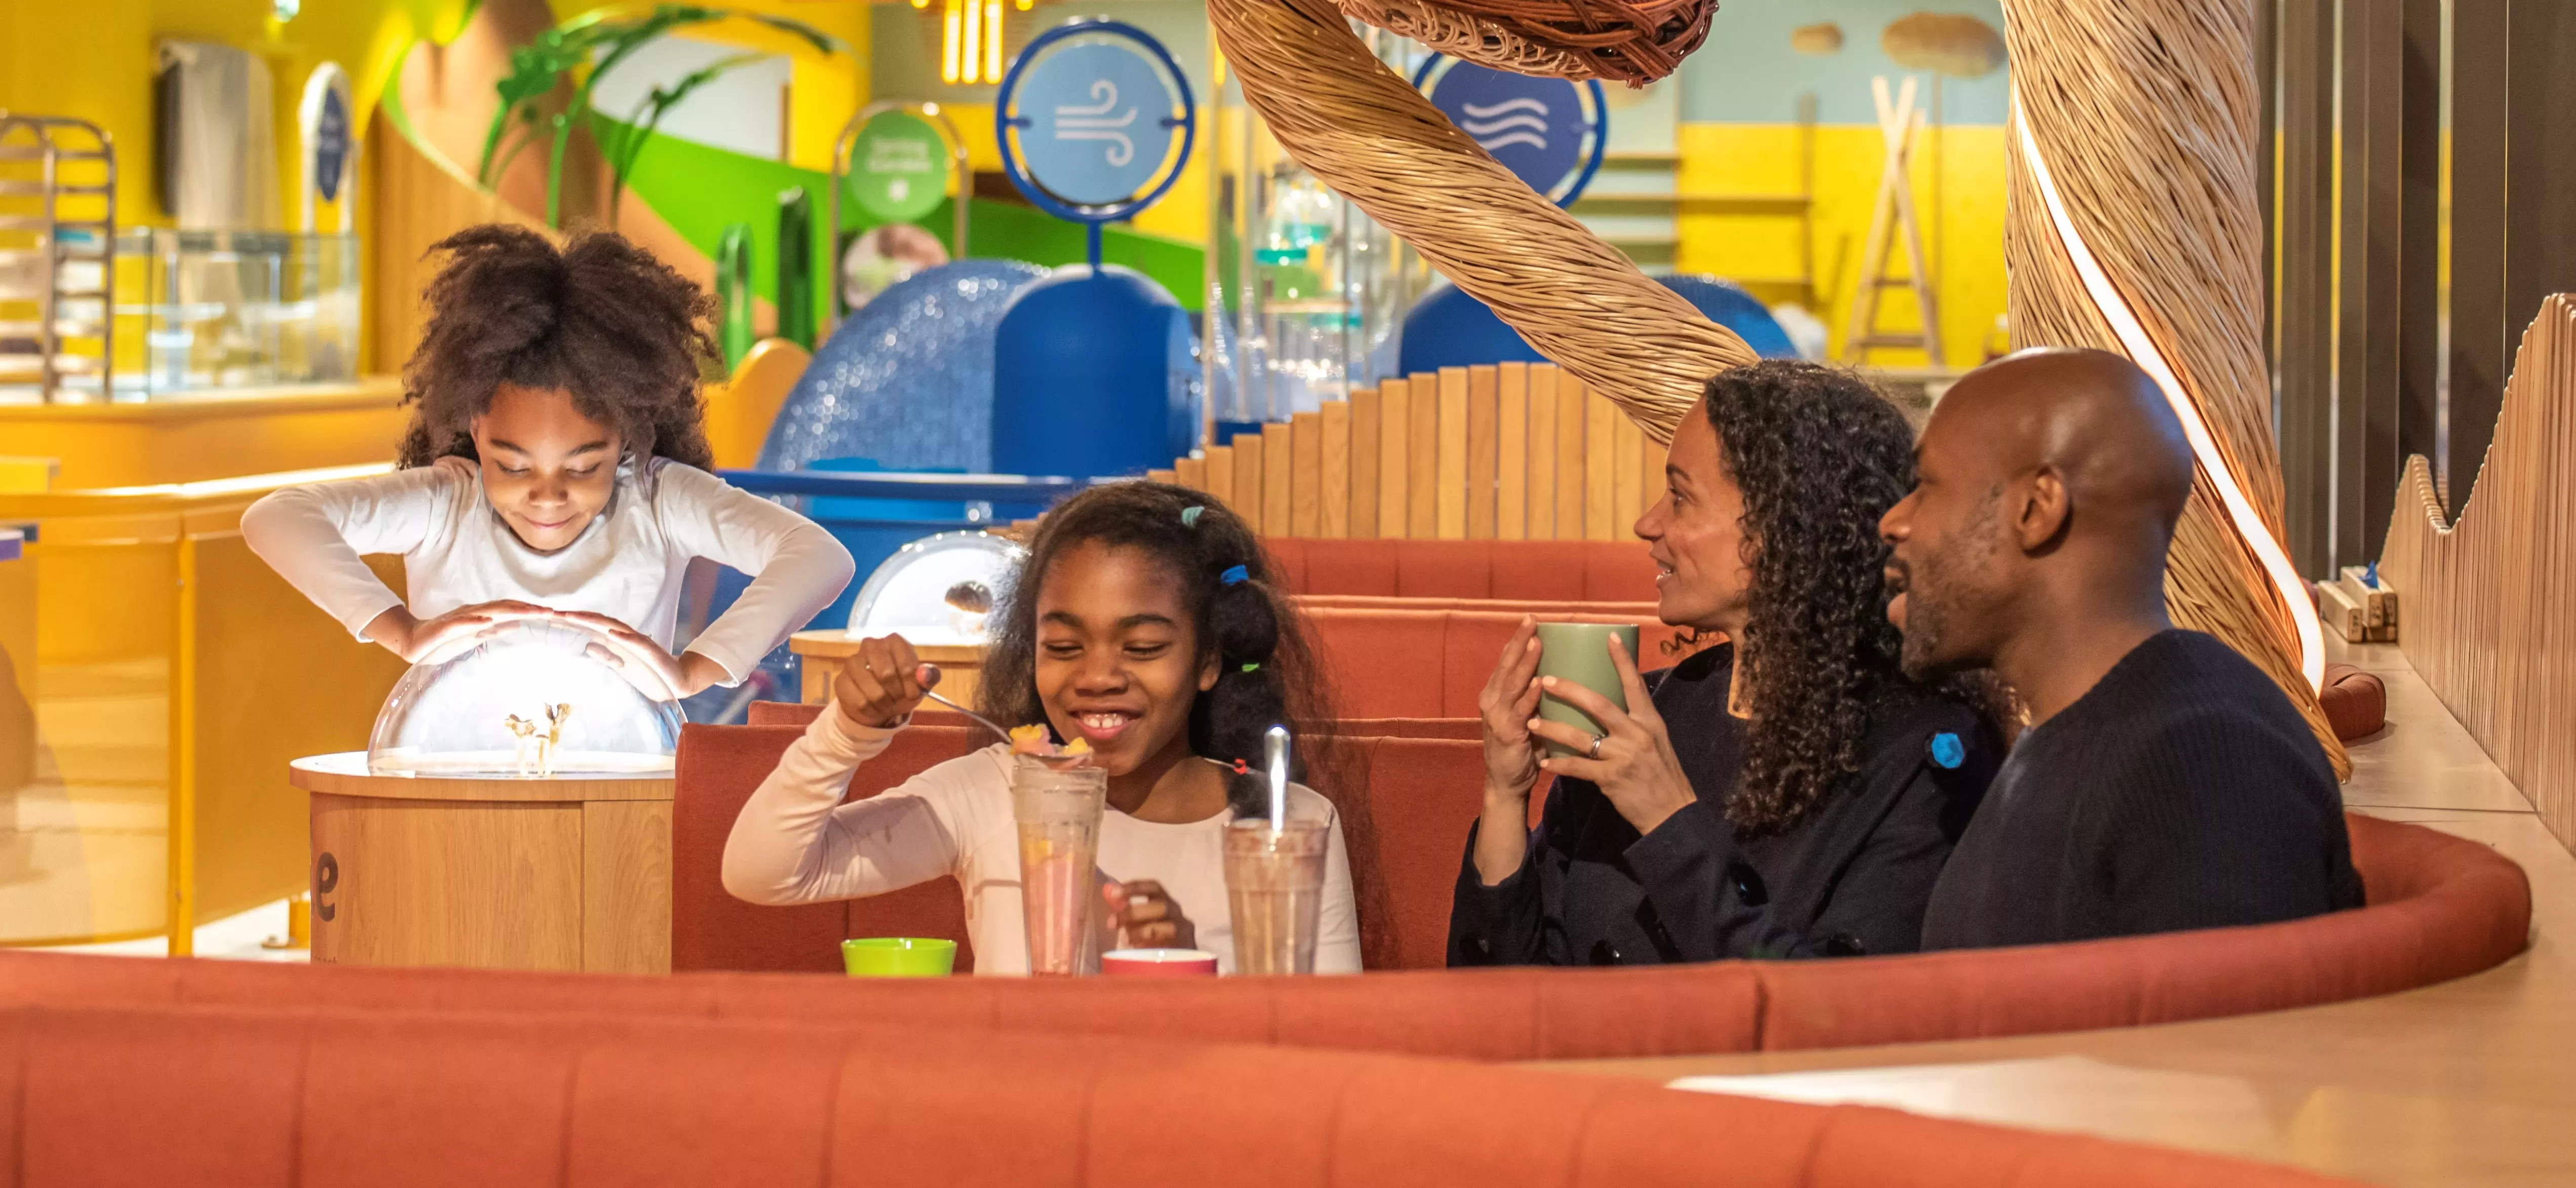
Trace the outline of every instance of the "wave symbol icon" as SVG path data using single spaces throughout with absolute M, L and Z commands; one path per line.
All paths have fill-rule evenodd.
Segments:
M 1528 145 L 1541 150 L 1547 147 L 1547 105 L 1540 99 L 1522 97 L 1490 105 L 1463 104 L 1461 109 L 1465 117 L 1458 126 L 1486 150 L 1491 153 L 1512 145 Z

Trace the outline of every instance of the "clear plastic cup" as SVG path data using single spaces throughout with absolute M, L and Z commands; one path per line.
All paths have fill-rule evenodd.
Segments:
M 1105 910 L 1097 881 L 1096 862 L 1108 773 L 1099 767 L 1015 755 L 1011 786 L 1020 850 L 1024 922 L 1031 976 L 1077 976 L 1099 972 L 1096 917 Z
M 1230 821 L 1223 838 L 1222 859 L 1231 917 L 1237 972 L 1244 975 L 1313 974 L 1331 820 L 1293 817 L 1276 831 L 1266 817 Z

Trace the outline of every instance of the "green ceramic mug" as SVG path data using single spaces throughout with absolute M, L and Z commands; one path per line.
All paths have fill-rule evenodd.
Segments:
M 1536 674 L 1577 684 L 1598 693 L 1624 711 L 1627 707 L 1626 692 L 1607 649 L 1607 639 L 1619 638 L 1633 663 L 1639 642 L 1639 629 L 1633 624 L 1541 622 L 1535 628 L 1542 650 Z M 1591 735 L 1605 733 L 1598 722 L 1554 696 L 1542 696 L 1538 715 L 1545 720 L 1571 725 Z M 1550 742 L 1547 746 L 1550 755 L 1561 757 L 1579 752 Z
M 952 974 L 957 944 L 953 940 L 929 938 L 859 938 L 844 940 L 841 945 L 846 973 L 853 977 L 944 977 Z

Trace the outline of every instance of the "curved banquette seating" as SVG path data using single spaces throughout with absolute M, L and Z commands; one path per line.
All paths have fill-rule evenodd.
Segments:
M 992 1188 L 1098 1184 L 1166 1188 L 1209 1184 L 1396 1188 L 1423 1183 L 1599 1188 L 1692 1184 L 1739 1188 L 1955 1188 L 2058 1182 L 2120 1188 L 2288 1188 L 2340 1183 L 2304 1172 L 2074 1136 L 2017 1131 L 1856 1106 L 1827 1107 L 1673 1091 L 1631 1081 L 1350 1053 L 934 1029 L 870 1020 L 798 1020 L 794 1025 L 588 1013 L 470 1014 L 283 1004 L 262 1010 L 178 1006 L 12 1007 L 0 1013 L 0 1181 L 10 1185 L 181 1184 L 226 1188 L 432 1183 L 504 1188 L 741 1184 L 775 1188 L 927 1183 Z M 188 964 L 90 957 L 130 965 Z
M 1643 1056 L 1971 1038 L 2157 1023 L 2316 1004 L 2410 989 L 2489 968 L 2524 949 L 2531 910 L 2522 869 L 2484 847 L 2420 827 L 2353 815 L 2347 822 L 2371 903 L 2364 909 L 2298 922 L 2053 946 L 1810 962 L 1725 962 L 1680 968 L 1444 971 L 1446 920 L 1466 825 L 1481 804 L 1481 757 L 1473 740 L 1346 737 L 1335 740 L 1318 783 L 1342 811 L 1362 925 L 1367 977 L 1141 985 L 1095 981 L 1047 985 L 992 979 L 914 985 L 778 978 L 706 993 L 709 1010 L 867 1011 L 880 1002 L 961 1024 L 1154 1034 L 1180 1020 L 1206 1038 L 1508 1059 Z M 674 829 L 674 968 L 833 971 L 836 941 L 849 935 L 956 935 L 957 890 L 941 883 L 939 901 L 882 899 L 770 909 L 734 901 L 719 884 L 721 847 L 740 804 L 795 733 L 794 727 L 690 727 L 683 738 Z M 967 727 L 911 729 L 860 776 L 852 795 L 870 795 L 933 763 L 983 744 Z
M 0 952 L 0 1006 L 196 1006 L 399 1009 L 813 1022 L 901 1019 L 908 1025 L 1183 1039 L 1500 1060 L 1621 1058 L 1852 1046 L 2134 1026 L 2311 1005 L 2405 990 L 2487 969 L 2524 949 L 2529 919 L 2528 887 L 2520 868 L 2482 846 L 2420 827 L 2350 816 L 2355 861 L 2369 883 L 2370 907 L 2299 922 L 2054 946 L 1808 962 L 1723 962 L 1692 966 L 1556 970 L 1409 970 L 1356 977 L 1201 981 L 858 980 L 802 974 L 691 971 L 664 977 L 442 969 L 395 969 Z M 769 964 L 817 969 L 849 920 L 767 933 Z M 1447 908 L 1418 901 L 1392 931 L 1400 952 L 1416 927 Z M 700 884 L 722 895 L 712 869 L 675 889 L 675 926 Z M 1377 819 L 1378 853 L 1409 824 Z M 1437 740 L 1383 740 L 1406 748 L 1460 745 Z M 1355 878 L 1369 854 L 1353 844 Z

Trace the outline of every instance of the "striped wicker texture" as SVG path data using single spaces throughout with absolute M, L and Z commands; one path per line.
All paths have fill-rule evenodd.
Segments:
M 1624 255 L 1512 175 L 1404 81 L 1371 55 L 1331 0 L 1209 0 L 1210 19 L 1248 100 L 1294 159 L 1407 242 L 1461 288 L 1485 302 L 1547 357 L 1620 406 L 1661 443 L 1715 372 L 1756 359 L 1740 339 L 1640 272 Z
M 2263 346 L 2263 236 L 2256 196 L 2259 101 L 2252 61 L 2254 24 L 2247 0 L 2139 0 L 2133 3 L 2006 3 L 2004 7 L 2019 126 L 2037 146 L 2072 226 L 2206 422 L 2221 461 L 2273 542 L 2281 539 L 2282 478 L 2269 420 L 2269 381 Z M 2166 594 L 2175 622 L 2225 639 L 2275 678 L 2301 709 L 2342 775 L 2350 766 L 2303 671 L 2297 619 L 2225 506 L 2216 477 L 2203 465 L 2170 553 Z M 2012 138 L 2006 243 L 2010 317 L 2016 345 L 2088 346 L 2121 352 L 2123 345 L 2080 277 L 2044 204 L 2020 138 Z
M 2523 338 L 2490 447 L 2456 523 L 2446 523 L 2429 467 L 2421 455 L 2409 459 L 2382 559 L 2381 574 L 2400 598 L 2399 646 L 2420 676 L 2527 798 L 2560 841 L 2576 848 L 2576 660 L 2576 618 L 2569 615 L 2568 591 L 2576 588 L 2576 296 L 2550 296 Z
M 1719 5 L 1712 0 L 1448 0 L 1338 0 L 1341 10 L 1357 20 L 1413 39 L 1441 53 L 1522 74 L 1601 79 L 1639 86 L 1668 76 L 1704 40 Z

